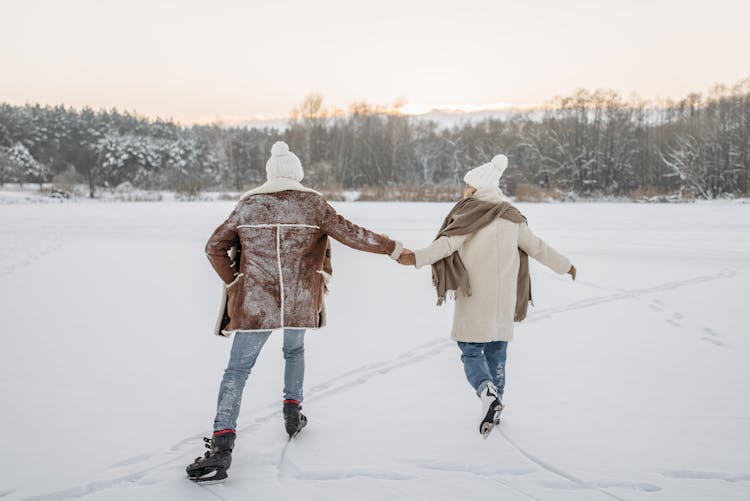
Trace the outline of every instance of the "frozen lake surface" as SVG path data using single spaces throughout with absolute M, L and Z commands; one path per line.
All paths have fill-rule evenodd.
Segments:
M 0 206 L 0 425 L 5 441 L 0 462 L 0 499 L 168 500 L 249 499 L 359 500 L 529 500 L 750 499 L 750 331 L 747 320 L 750 288 L 750 205 L 731 203 L 672 205 L 604 204 L 519 204 L 537 235 L 571 258 L 580 273 L 575 283 L 538 265 L 531 267 L 535 304 L 510 345 L 503 423 L 486 441 L 477 433 L 479 403 L 464 378 L 457 347 L 448 339 L 452 305 L 437 308 L 428 270 L 399 267 L 386 257 L 360 253 L 333 243 L 334 278 L 328 300 L 329 326 L 306 337 L 307 368 L 304 407 L 311 423 L 283 454 L 286 439 L 281 417 L 282 358 L 280 336 L 273 335 L 264 349 L 246 388 L 230 479 L 223 485 L 199 487 L 184 479 L 184 466 L 203 451 L 201 437 L 210 434 L 217 390 L 232 342 L 211 336 L 221 284 L 203 254 L 207 237 L 232 209 L 232 202 L 190 203 L 121 203 L 18 204 Z M 430 243 L 450 203 L 336 203 L 337 210 L 354 221 L 417 248 Z

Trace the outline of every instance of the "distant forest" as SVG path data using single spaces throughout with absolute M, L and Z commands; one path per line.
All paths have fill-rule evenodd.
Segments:
M 648 102 L 636 98 L 626 99 L 614 92 L 579 90 L 568 97 L 558 97 L 539 110 L 517 112 L 451 127 L 400 114 L 390 109 L 357 102 L 343 113 L 326 110 L 321 95 L 309 95 L 292 114 L 286 129 L 209 125 L 182 126 L 170 120 L 153 120 L 126 112 L 33 105 L 17 106 L 0 103 L 0 183 L 54 183 L 62 187 L 84 184 L 90 197 L 100 190 L 111 190 L 125 183 L 142 190 L 170 190 L 191 194 L 209 190 L 237 192 L 263 182 L 271 144 L 280 139 L 286 140 L 305 166 L 305 184 L 332 194 L 348 190 L 378 190 L 381 194 L 419 192 L 415 199 L 428 199 L 441 188 L 453 192 L 467 169 L 485 162 L 498 152 L 510 156 L 510 166 L 500 185 L 509 194 L 539 190 L 546 194 L 580 197 L 627 197 L 679 195 L 703 198 L 750 195 L 750 78 L 732 86 L 717 86 L 706 95 L 694 93 L 678 101 Z

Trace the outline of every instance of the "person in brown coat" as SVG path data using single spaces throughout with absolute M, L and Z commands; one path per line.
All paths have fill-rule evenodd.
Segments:
M 206 246 L 207 256 L 226 287 L 226 307 L 220 335 L 235 334 L 229 361 L 220 386 L 213 436 L 205 445 L 211 450 L 187 467 L 188 478 L 197 482 L 220 481 L 226 478 L 236 434 L 236 424 L 245 382 L 264 344 L 273 331 L 282 329 L 285 364 L 283 412 L 287 432 L 291 438 L 305 426 L 307 419 L 300 411 L 303 397 L 304 361 L 304 334 L 306 329 L 317 329 L 325 324 L 324 292 L 330 271 L 325 265 L 329 252 L 328 237 L 361 251 L 384 254 L 396 260 L 406 251 L 400 243 L 356 225 L 336 213 L 321 195 L 301 184 L 304 174 L 300 161 L 289 149 L 285 142 L 273 144 L 271 157 L 266 164 L 267 183 L 244 194 L 225 222 L 214 231 Z

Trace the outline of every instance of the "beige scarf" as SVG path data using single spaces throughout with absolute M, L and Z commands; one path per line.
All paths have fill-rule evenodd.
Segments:
M 445 236 L 451 236 L 472 234 L 486 226 L 497 218 L 503 218 L 515 223 L 523 223 L 527 220 L 519 211 L 508 202 L 494 203 L 481 201 L 474 198 L 464 198 L 455 205 L 446 217 L 435 239 Z M 438 299 L 437 304 L 440 305 L 445 301 L 446 293 L 453 297 L 461 290 L 466 296 L 471 296 L 471 290 L 466 269 L 458 253 L 454 252 L 449 256 L 437 262 L 432 265 L 432 273 L 433 283 L 436 288 Z M 517 299 L 514 320 L 519 321 L 524 320 L 531 297 L 531 289 L 528 259 L 528 255 L 519 248 L 520 263 L 517 288 Z

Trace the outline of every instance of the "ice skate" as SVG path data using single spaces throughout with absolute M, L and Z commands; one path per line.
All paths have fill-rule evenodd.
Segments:
M 231 464 L 232 457 L 231 455 L 236 437 L 236 433 L 232 430 L 223 430 L 219 432 L 215 432 L 212 438 L 204 438 L 205 446 L 210 450 L 205 453 L 203 457 L 197 457 L 193 463 L 189 464 L 186 468 L 186 472 L 189 479 L 197 483 L 203 484 L 218 483 L 224 481 L 227 477 L 227 471 Z

